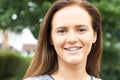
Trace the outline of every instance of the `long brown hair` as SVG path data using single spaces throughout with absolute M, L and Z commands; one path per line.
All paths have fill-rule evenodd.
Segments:
M 100 67 L 102 51 L 102 34 L 101 19 L 101 15 L 98 9 L 95 7 L 90 3 L 85 0 L 57 0 L 57 1 L 53 3 L 53 4 L 46 14 L 43 20 L 40 30 L 36 52 L 28 69 L 24 78 L 29 77 L 45 74 L 51 74 L 58 70 L 58 66 L 57 59 L 57 55 L 53 46 L 53 45 L 50 44 L 51 25 L 51 22 L 54 15 L 57 11 L 67 6 L 73 5 L 77 5 L 83 8 L 88 12 L 92 19 L 92 25 L 94 30 L 97 34 L 97 39 L 95 43 L 93 45 L 90 54 L 88 56 L 86 67 L 86 69 L 89 75 L 92 75 L 96 77 L 99 77 Z

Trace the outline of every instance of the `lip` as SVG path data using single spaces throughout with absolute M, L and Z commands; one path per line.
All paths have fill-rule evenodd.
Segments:
M 66 51 L 67 51 L 67 53 L 71 54 L 75 54 L 79 52 L 80 52 L 80 51 L 82 47 L 80 46 L 74 46 L 72 47 L 67 47 L 63 49 Z

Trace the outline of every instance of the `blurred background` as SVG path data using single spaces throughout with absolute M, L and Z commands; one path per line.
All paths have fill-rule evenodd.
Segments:
M 34 54 L 37 42 L 38 34 L 42 20 L 46 12 L 55 0 L 0 0 L 0 80 L 22 80 L 26 70 L 27 69 L 32 57 Z M 120 80 L 120 0 L 87 0 L 93 3 L 96 7 L 98 7 L 101 12 L 103 18 L 103 22 L 102 26 L 103 30 L 103 46 L 104 44 L 103 52 L 101 70 L 101 78 L 104 80 Z

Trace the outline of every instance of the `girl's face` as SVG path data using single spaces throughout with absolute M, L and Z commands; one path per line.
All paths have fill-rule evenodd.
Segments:
M 52 24 L 51 39 L 51 43 L 54 47 L 58 56 L 58 62 L 59 64 L 63 63 L 72 64 L 78 64 L 83 62 L 87 60 L 87 57 L 90 52 L 92 45 L 96 40 L 97 36 L 96 31 L 95 33 L 92 27 L 92 19 L 91 17 L 86 10 L 78 6 L 72 5 L 74 6 L 70 6 L 63 8 L 55 13 L 55 14 L 52 20 Z

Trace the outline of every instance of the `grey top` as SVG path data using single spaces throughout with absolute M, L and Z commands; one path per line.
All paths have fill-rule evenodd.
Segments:
M 28 78 L 27 78 L 23 80 L 56 80 L 54 78 L 47 74 L 39 76 Z M 97 78 L 93 76 L 91 76 L 91 80 L 103 80 L 101 79 Z

